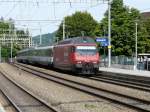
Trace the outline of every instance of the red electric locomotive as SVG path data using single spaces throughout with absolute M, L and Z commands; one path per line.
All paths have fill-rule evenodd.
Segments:
M 74 37 L 76 38 L 67 39 L 58 43 L 58 44 L 54 46 L 53 63 L 54 67 L 60 69 L 64 70 L 68 70 L 72 71 L 76 73 L 91 74 L 96 74 L 99 68 L 99 61 L 100 59 L 99 54 L 97 50 L 95 41 L 92 38 L 88 37 Z

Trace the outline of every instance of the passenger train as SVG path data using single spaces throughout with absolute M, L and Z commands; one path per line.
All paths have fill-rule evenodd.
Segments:
M 37 64 L 50 66 L 63 70 L 67 70 L 72 71 L 76 73 L 89 74 L 96 74 L 99 68 L 99 63 L 100 57 L 96 47 L 96 43 L 95 42 L 92 38 L 88 37 L 76 37 L 74 38 L 68 39 L 61 41 L 55 45 L 54 46 L 40 47 L 36 47 L 23 50 L 19 52 L 18 53 L 17 57 L 17 61 L 20 62 L 32 64 Z

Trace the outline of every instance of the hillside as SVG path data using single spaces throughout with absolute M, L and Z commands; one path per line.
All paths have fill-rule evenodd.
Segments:
M 42 39 L 42 45 L 39 46 L 45 46 L 52 45 L 54 41 L 55 35 L 55 31 L 54 33 L 50 33 L 41 35 Z M 38 46 L 40 42 L 40 35 L 39 35 L 32 37 L 33 43 L 33 44 Z

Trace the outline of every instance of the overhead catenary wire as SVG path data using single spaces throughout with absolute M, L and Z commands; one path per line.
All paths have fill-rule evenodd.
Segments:
M 0 2 L 5 3 L 16 3 L 14 2 L 19 3 L 25 3 L 26 2 L 31 3 L 35 3 L 36 5 L 37 2 L 41 4 L 54 3 L 54 2 L 57 3 L 69 3 L 67 4 L 76 3 L 85 3 L 85 4 L 89 3 L 90 5 L 91 2 L 95 2 L 108 1 L 106 0 L 59 0 L 57 1 L 53 0 L 49 1 L 39 0 L 34 1 L 32 0 L 0 0 Z
M 73 6 L 77 5 L 75 6 L 80 7 L 81 3 L 84 4 L 91 4 L 91 3 L 93 4 L 89 6 L 95 6 L 97 2 L 98 3 L 101 3 L 105 1 L 101 0 L 0 0 L 0 3 L 15 3 L 19 4 L 20 2 L 21 8 L 25 2 L 26 4 L 31 5 L 37 5 L 35 6 L 39 9 L 36 9 L 36 13 L 32 14 L 32 19 L 30 17 L 29 19 L 24 17 L 24 13 L 21 12 L 25 10 L 21 9 L 20 10 L 20 14 L 17 16 L 20 18 L 13 19 L 15 22 L 16 24 L 16 22 L 21 24 L 22 23 L 28 24 L 29 27 L 32 24 L 38 24 L 40 22 L 42 27 L 44 25 L 41 24 L 47 23 L 58 23 L 59 21 L 59 24 L 62 20 L 60 17 L 59 20 L 56 18 L 56 8 L 57 4 L 58 6 L 63 4 L 67 4 L 71 7 L 69 9 L 73 8 Z M 38 21 L 38 19 L 36 19 L 37 11 L 42 7 L 44 7 L 40 5 L 44 5 L 43 4 L 47 5 L 54 4 L 54 17 L 53 21 L 52 19 L 48 20 L 50 19 L 40 19 L 40 17 Z M 13 12 L 11 10 L 8 15 L 9 15 Z M 36 17 L 35 20 L 33 17 Z M 85 5 L 88 6 L 90 5 Z M 49 16 L 48 18 L 50 18 Z
M 54 17 L 56 20 L 56 15 L 55 6 L 55 2 L 53 3 L 54 9 Z
M 9 15 L 10 14 L 13 12 L 17 5 L 17 3 L 13 5 L 13 6 L 4 17 L 5 18 L 7 18 Z

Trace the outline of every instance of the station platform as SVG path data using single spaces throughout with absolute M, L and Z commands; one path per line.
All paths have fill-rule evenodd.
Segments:
M 104 67 L 100 67 L 99 70 L 101 72 L 109 73 L 116 74 L 124 75 L 133 76 L 145 77 L 150 78 L 150 71 L 136 70 L 131 70 L 116 68 L 112 68 Z
M 0 105 L 0 112 L 5 112 L 5 111 L 1 104 Z

